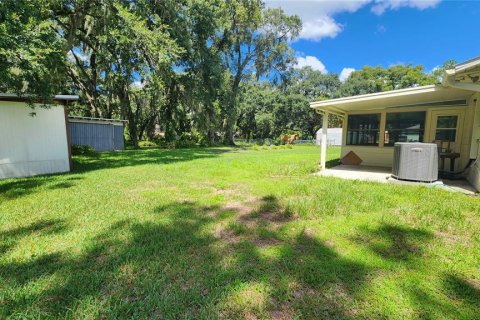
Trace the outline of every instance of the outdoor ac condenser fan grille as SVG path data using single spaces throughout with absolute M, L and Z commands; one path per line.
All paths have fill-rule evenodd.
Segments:
M 432 182 L 438 179 L 438 148 L 436 144 L 428 143 L 407 143 L 397 142 L 394 146 L 394 158 L 392 172 L 392 176 L 398 179 L 407 180 L 428 182 Z

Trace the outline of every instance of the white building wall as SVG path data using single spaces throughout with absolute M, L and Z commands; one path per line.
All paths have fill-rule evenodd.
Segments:
M 48 109 L 38 106 L 33 110 L 23 102 L 2 102 L 0 104 L 0 179 L 5 178 L 22 177 L 70 171 L 64 107 L 55 105 Z M 33 111 L 35 116 L 30 116 Z

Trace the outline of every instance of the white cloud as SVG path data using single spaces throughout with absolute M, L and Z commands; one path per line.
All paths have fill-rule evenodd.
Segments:
M 423 10 L 428 8 L 432 8 L 436 6 L 440 3 L 440 0 L 375 0 L 375 2 L 371 9 L 375 14 L 379 15 L 383 14 L 387 10 L 396 10 L 403 7 L 415 8 L 416 9 Z
M 304 67 L 309 66 L 314 70 L 319 71 L 322 73 L 328 73 L 328 72 L 325 66 L 317 57 L 313 56 L 306 56 L 304 57 L 297 57 L 297 63 L 296 68 L 300 69 Z
M 300 35 L 300 38 L 318 41 L 324 38 L 333 38 L 343 30 L 343 26 L 333 19 L 332 15 L 341 12 L 355 12 L 371 0 L 340 1 L 322 0 L 265 0 L 267 7 L 280 7 L 288 14 L 295 14 L 299 15 L 303 23 L 303 28 Z
M 265 0 L 267 7 L 275 8 L 280 6 L 288 15 L 297 14 L 303 20 L 303 28 L 300 35 L 300 38 L 316 41 L 326 38 L 334 38 L 343 30 L 343 26 L 332 17 L 336 14 L 343 12 L 348 12 L 352 13 L 368 5 L 372 5 L 372 11 L 376 14 L 380 15 L 387 10 L 393 10 L 405 7 L 415 8 L 420 10 L 435 7 L 441 0 L 344 0 L 340 1 L 326 0 Z
M 343 68 L 339 75 L 339 78 L 342 82 L 348 79 L 348 78 L 351 74 L 351 73 L 355 71 L 355 69 L 354 68 L 350 68 L 346 67 L 348 68 Z
M 300 38 L 317 41 L 323 38 L 327 38 L 328 37 L 333 38 L 337 36 L 342 30 L 343 26 L 337 23 L 335 20 L 328 16 L 324 16 L 316 19 L 312 21 L 308 21 L 304 22 L 303 28 L 300 34 Z

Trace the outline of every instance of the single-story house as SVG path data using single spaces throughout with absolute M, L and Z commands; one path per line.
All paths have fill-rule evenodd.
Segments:
M 77 101 L 80 97 L 69 95 L 58 95 L 54 97 L 54 103 L 45 109 L 41 104 L 34 104 L 34 109 L 30 106 L 25 98 L 14 94 L 0 94 L 0 179 L 22 177 L 71 171 L 72 168 L 66 105 L 70 102 Z
M 456 65 L 453 69 L 446 71 L 442 84 L 422 86 L 405 89 L 313 102 L 309 105 L 323 116 L 323 141 L 328 141 L 328 115 L 333 114 L 343 117 L 343 128 L 341 157 L 354 154 L 355 158 L 360 160 L 362 165 L 388 167 L 393 167 L 394 142 L 435 142 L 444 153 L 446 169 L 458 173 L 467 169 L 469 180 L 476 189 L 480 190 L 480 74 L 480 57 Z M 326 144 L 321 145 L 321 168 L 325 169 L 326 153 Z
M 74 116 L 68 116 L 71 144 L 72 145 L 89 146 L 99 152 L 119 150 L 124 149 L 124 123 L 129 122 L 126 120 L 122 120 L 99 118 L 82 117 Z

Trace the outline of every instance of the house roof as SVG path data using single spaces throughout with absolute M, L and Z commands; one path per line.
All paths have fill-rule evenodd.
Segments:
M 476 67 L 480 67 L 480 56 L 474 58 L 458 64 L 451 70 L 447 70 L 447 73 L 453 71 L 456 73 L 467 71 L 469 71 L 476 68 Z
M 476 92 L 480 92 L 480 56 L 458 64 L 452 69 L 446 70 L 443 85 L 430 85 L 390 91 L 333 99 L 321 101 L 311 102 L 310 107 L 315 109 L 320 112 L 325 111 L 338 114 L 343 114 L 350 111 L 363 111 L 381 109 L 405 107 L 423 106 L 462 105 Z
M 28 99 L 33 97 L 29 96 L 22 96 L 12 93 L 0 93 L 0 101 L 25 101 L 30 100 Z M 78 101 L 80 96 L 76 95 L 57 95 L 53 97 L 54 102 L 55 101 L 64 101 L 62 102 L 71 101 Z
M 446 87 L 439 85 L 429 85 L 425 86 L 368 94 L 360 95 L 335 99 L 313 102 L 309 103 L 311 107 L 319 111 L 327 111 L 332 113 L 341 114 L 352 111 L 362 111 L 404 107 L 422 106 L 458 105 L 465 104 L 467 99 L 469 99 L 473 93 L 472 91 Z
M 442 83 L 446 86 L 458 88 L 480 92 L 480 57 L 475 58 L 467 61 L 456 65 L 453 69 L 447 70 L 445 72 L 445 76 Z

